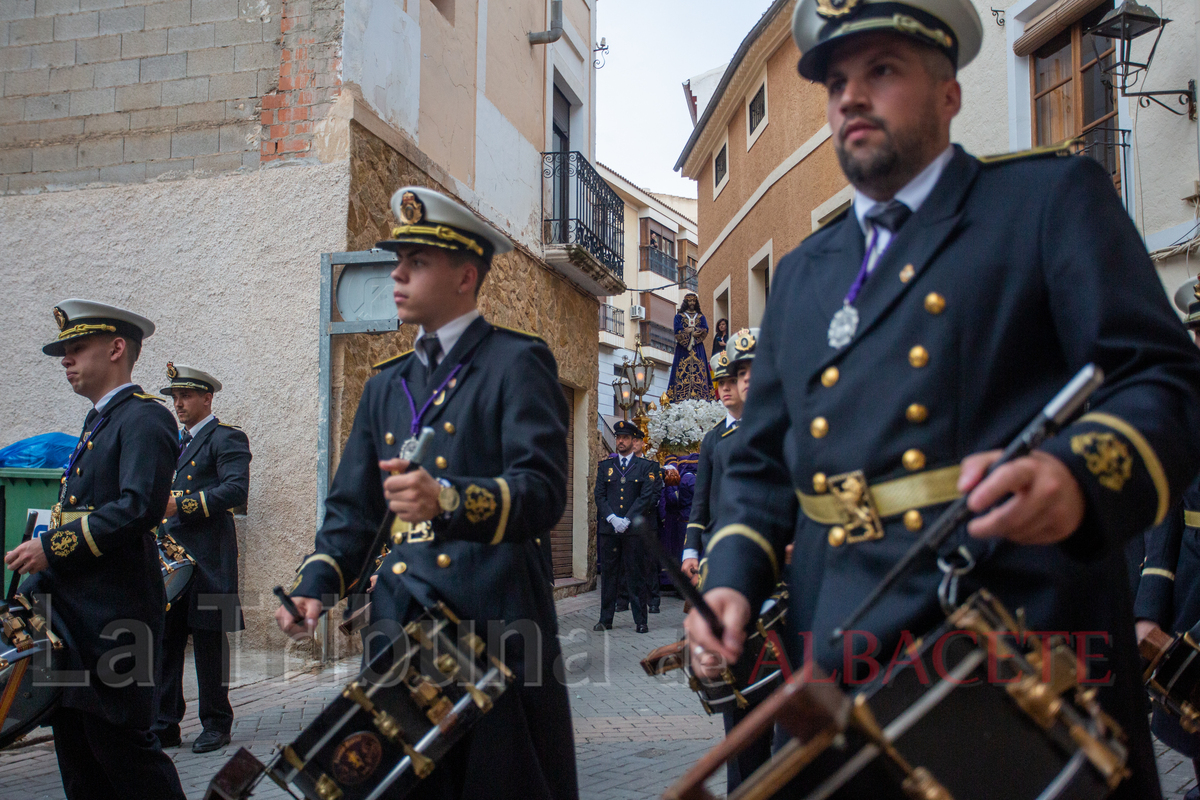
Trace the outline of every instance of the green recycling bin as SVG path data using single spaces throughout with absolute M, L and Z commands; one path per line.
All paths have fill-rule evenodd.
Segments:
M 4 491 L 4 552 L 8 552 L 19 544 L 25 528 L 28 511 L 35 509 L 49 511 L 58 500 L 63 470 L 52 468 L 0 468 L 0 485 Z M 4 568 L 4 589 L 11 579 L 11 572 Z M 43 529 L 48 518 L 41 521 Z

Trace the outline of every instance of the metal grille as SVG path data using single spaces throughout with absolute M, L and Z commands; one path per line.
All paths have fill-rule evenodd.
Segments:
M 1088 130 L 1081 136 L 1075 152 L 1081 155 L 1086 155 L 1098 161 L 1109 173 L 1119 194 L 1121 194 L 1127 208 L 1129 207 L 1128 187 L 1123 185 L 1122 177 L 1124 160 L 1127 156 L 1129 145 L 1129 130 L 1111 127 L 1096 126 Z
M 674 353 L 675 342 L 673 329 L 653 322 L 642 321 L 640 332 L 643 344 L 670 353 Z
M 624 336 L 625 332 L 625 311 L 608 304 L 601 304 L 599 307 L 599 321 L 601 330 L 619 336 Z
M 543 152 L 543 179 L 550 184 L 550 206 L 543 209 L 544 243 L 560 245 L 571 244 L 580 246 L 616 276 L 623 275 L 624 221 L 624 203 L 580 152 Z
M 754 96 L 750 102 L 748 111 L 749 115 L 749 129 L 752 134 L 757 129 L 766 115 L 765 82 Z
M 680 268 L 680 286 L 689 291 L 698 292 L 698 270 L 694 267 L 689 265 Z
M 651 271 L 673 281 L 678 281 L 677 269 L 678 265 L 675 257 L 649 246 L 641 246 L 641 271 Z

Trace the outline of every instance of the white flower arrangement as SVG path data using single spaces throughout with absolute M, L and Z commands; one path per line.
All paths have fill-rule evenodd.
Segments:
M 651 442 L 656 449 L 663 448 L 670 450 L 684 450 L 690 452 L 698 448 L 700 441 L 707 432 L 726 416 L 726 411 L 723 405 L 718 401 L 688 400 L 670 404 L 650 413 L 648 426 Z M 654 457 L 652 453 L 646 453 L 647 457 Z

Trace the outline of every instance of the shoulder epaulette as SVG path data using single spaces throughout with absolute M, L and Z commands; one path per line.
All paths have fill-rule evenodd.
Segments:
M 731 434 L 738 430 L 738 426 L 735 426 L 730 428 L 721 434 L 722 438 Z
M 372 370 L 381 370 L 391 366 L 398 362 L 401 359 L 413 353 L 415 351 L 411 349 L 372 365 Z
M 239 426 L 223 422 L 219 422 L 218 425 L 222 427 L 226 427 L 241 430 L 243 429 Z
M 1006 163 L 1013 161 L 1054 156 L 1070 155 L 1078 140 L 1072 139 L 1058 144 L 1041 146 L 1021 151 L 978 157 L 978 161 L 986 165 Z
M 811 237 L 819 233 L 835 223 L 839 222 L 846 218 L 853 206 L 851 203 L 839 213 L 821 223 L 818 227 L 802 239 L 802 242 Z
M 544 343 L 544 339 L 540 336 L 534 333 L 527 331 L 493 323 L 492 323 L 495 328 L 502 330 L 527 338 L 533 339 Z
M 146 400 L 151 400 L 156 401 L 160 403 L 165 403 L 164 399 L 151 394 L 139 393 L 134 392 L 134 396 Z
M 715 431 L 720 427 L 725 425 L 725 419 L 722 419 L 717 423 L 709 429 L 709 432 Z

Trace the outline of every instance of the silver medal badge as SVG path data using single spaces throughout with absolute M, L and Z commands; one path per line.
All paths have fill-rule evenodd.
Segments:
M 831 347 L 839 349 L 847 345 L 855 335 L 859 321 L 859 315 L 856 309 L 846 302 L 842 308 L 837 311 L 831 320 L 827 334 L 828 342 Z

